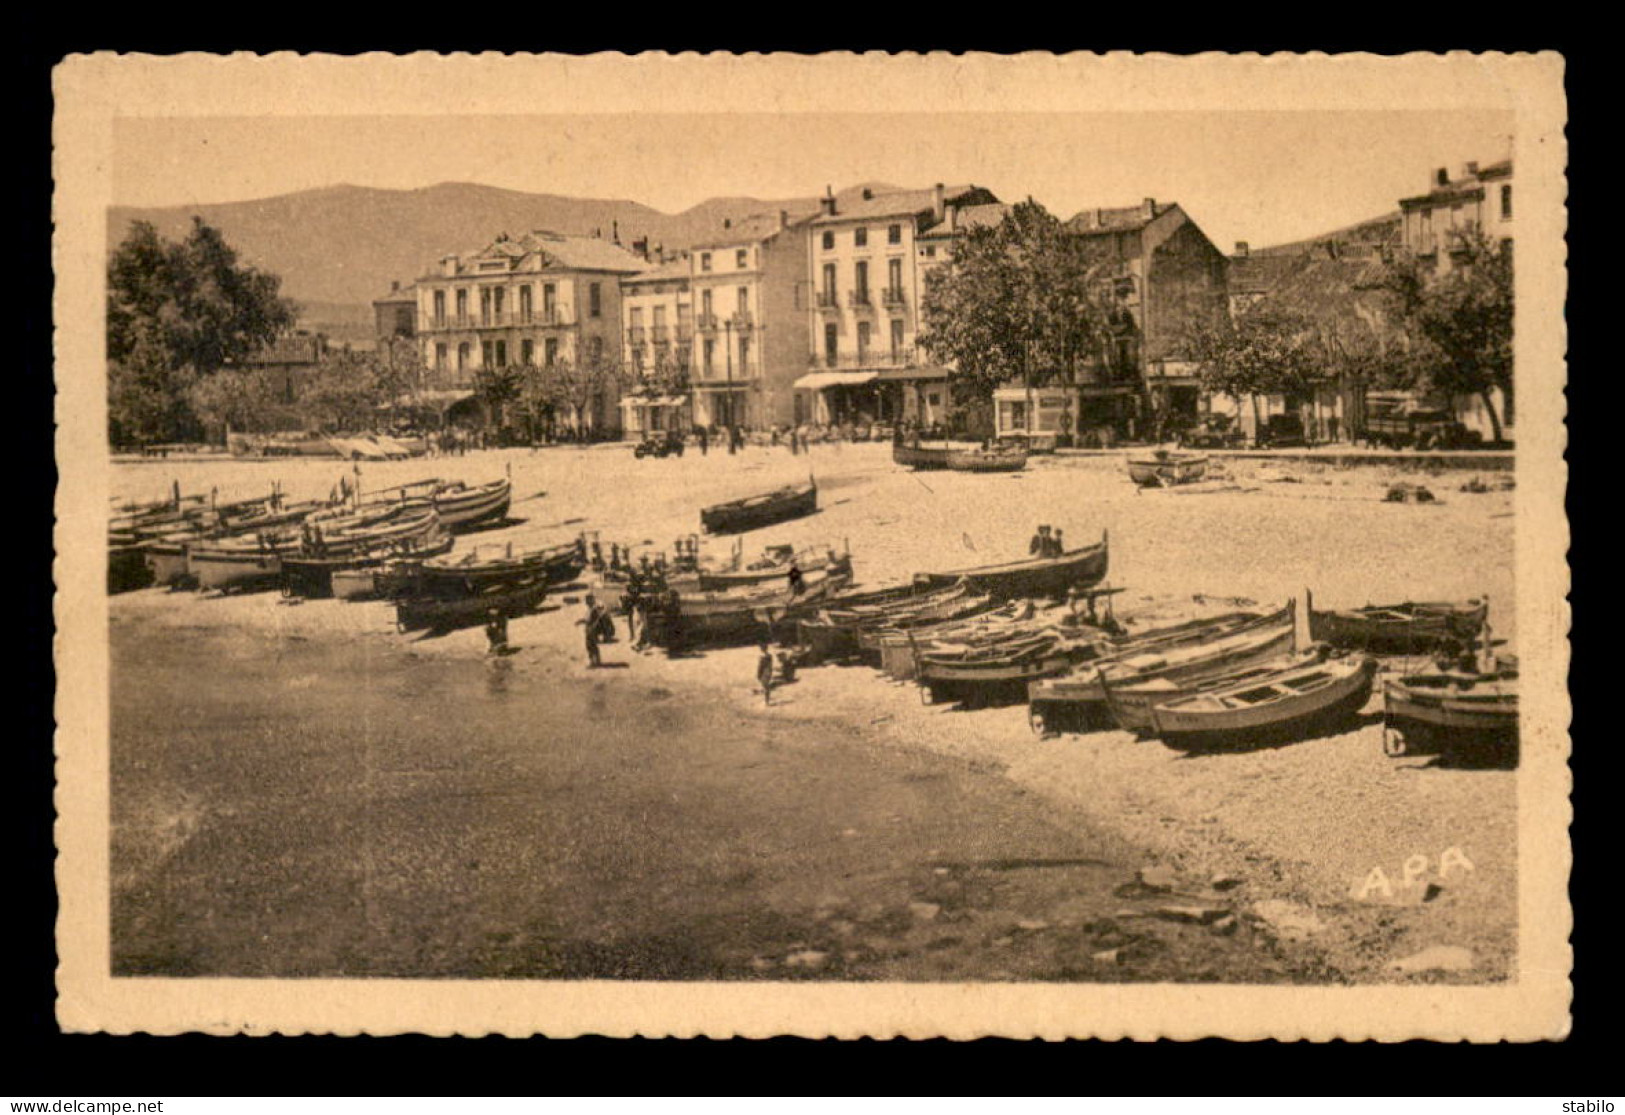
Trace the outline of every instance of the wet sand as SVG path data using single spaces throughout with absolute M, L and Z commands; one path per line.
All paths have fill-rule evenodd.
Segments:
M 1194 887 L 1221 873 L 1242 881 L 1225 899 L 1271 948 L 1300 949 L 1280 962 L 1289 978 L 1324 961 L 1343 979 L 1392 979 L 1387 962 L 1434 944 L 1469 947 L 1475 967 L 1448 979 L 1504 979 L 1515 955 L 1515 772 L 1439 770 L 1428 761 L 1385 758 L 1377 725 L 1273 751 L 1192 759 L 1114 731 L 1036 740 L 1021 709 L 923 708 L 913 687 L 892 686 L 866 668 L 809 669 L 774 708 L 761 711 L 749 648 L 674 660 L 607 650 L 630 668 L 590 673 L 581 667 L 574 608 L 515 621 L 510 675 L 569 705 L 570 693 L 599 692 L 610 707 L 639 707 L 653 689 L 722 717 L 829 735 L 876 761 L 951 760 L 964 779 L 1056 810 L 1055 829 L 1115 843 L 1115 856 L 1047 850 L 1046 857 L 1100 859 L 1111 865 L 1100 880 L 1074 879 L 1054 889 L 1104 895 L 1148 861 L 1165 862 Z M 1176 615 L 1195 606 L 1193 596 L 1274 604 L 1310 586 L 1319 606 L 1480 595 L 1511 602 L 1511 495 L 1457 492 L 1471 474 L 1232 463 L 1235 491 L 1137 493 L 1112 459 L 1036 459 L 1028 472 L 1005 477 L 905 473 L 892 467 L 887 446 L 818 447 L 809 458 L 771 450 L 638 463 L 624 447 L 509 452 L 363 468 L 367 489 L 435 474 L 485 480 L 513 468 L 518 524 L 475 540 L 531 544 L 596 529 L 608 540 L 663 546 L 697 528 L 697 506 L 815 474 L 820 484 L 820 514 L 746 536 L 747 550 L 774 542 L 850 544 L 860 582 L 904 580 L 912 571 L 1017 557 L 1037 521 L 1062 526 L 1075 546 L 1110 528 L 1120 616 Z M 489 670 L 477 630 L 419 642 L 394 635 L 387 606 L 324 601 L 284 607 L 270 594 L 223 599 L 150 590 L 113 598 L 114 628 L 129 627 L 130 640 L 115 640 L 115 683 L 144 644 L 186 634 L 253 633 L 274 646 L 293 641 L 403 649 L 448 670 Z M 121 465 L 120 495 L 157 496 L 177 477 L 188 491 L 219 484 L 222 499 L 255 494 L 277 476 L 290 496 L 325 494 L 346 467 L 336 462 Z M 951 972 L 1058 978 L 1002 959 L 1009 931 L 940 947 L 941 954 L 976 956 Z M 1022 855 L 937 854 L 909 839 L 909 867 L 890 876 L 963 882 L 953 865 Z M 1073 969 L 1070 978 L 1198 978 L 1204 966 L 1175 949 L 1173 971 Z M 1393 478 L 1427 482 L 1443 502 L 1427 505 L 1381 503 Z M 877 978 L 933 978 L 913 959 L 862 971 Z M 790 971 L 770 949 L 751 952 L 752 971 Z M 1209 978 L 1265 978 L 1223 957 Z M 1090 956 L 1105 934 L 1091 933 L 1055 953 Z M 1060 918 L 1031 916 L 1035 941 L 1054 936 Z M 1511 608 L 1494 609 L 1497 636 L 1513 635 Z M 1450 848 L 1473 866 L 1438 870 Z M 1374 868 L 1393 883 L 1388 894 L 1370 885 Z M 829 922 L 863 927 L 847 907 Z

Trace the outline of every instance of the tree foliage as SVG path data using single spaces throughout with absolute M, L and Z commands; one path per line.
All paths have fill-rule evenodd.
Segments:
M 136 222 L 109 260 L 106 314 L 110 423 L 114 440 L 155 440 L 195 435 L 198 416 L 193 409 L 194 387 L 273 341 L 295 322 L 295 306 L 279 296 L 280 278 L 242 263 L 218 230 L 195 218 L 188 236 L 178 243 L 163 240 L 149 222 Z M 234 388 L 205 392 L 203 397 L 231 409 L 226 400 L 242 393 Z
M 1016 204 L 998 226 L 971 228 L 954 249 L 953 258 L 930 274 L 922 302 L 922 347 L 953 370 L 954 395 L 962 401 L 987 400 L 997 386 L 1010 382 L 1074 382 L 1079 364 L 1098 357 L 1116 309 L 1104 283 L 1109 262 L 1094 252 L 1086 238 L 1074 235 L 1036 202 Z
M 1279 394 L 1302 399 L 1326 375 L 1327 361 L 1323 337 L 1313 321 L 1305 316 L 1260 305 L 1232 319 L 1224 318 L 1197 324 L 1186 334 L 1186 350 L 1198 365 L 1205 390 L 1235 397 Z
M 1512 399 L 1514 298 L 1512 259 L 1476 229 L 1472 234 L 1456 237 L 1450 249 L 1454 264 L 1447 270 L 1436 271 L 1412 256 L 1401 257 L 1388 268 L 1382 286 L 1397 309 L 1410 340 L 1410 357 L 1404 366 L 1405 386 L 1447 395 L 1474 395 L 1480 398 L 1490 418 L 1496 440 L 1502 437 L 1502 419 L 1495 408 L 1491 392 L 1498 389 L 1506 399 Z

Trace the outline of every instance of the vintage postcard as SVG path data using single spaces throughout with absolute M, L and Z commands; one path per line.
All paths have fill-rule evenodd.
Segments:
M 1568 586 L 1564 467 L 1566 112 L 1559 55 L 133 56 L 71 56 L 55 71 L 59 1024 L 77 1032 L 1549 1040 L 1568 1033 L 1570 1008 Z

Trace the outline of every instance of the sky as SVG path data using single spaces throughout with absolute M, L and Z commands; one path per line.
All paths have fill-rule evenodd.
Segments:
M 1433 169 L 1496 161 L 1512 154 L 1510 112 L 1430 111 L 1173 112 L 778 115 L 375 116 L 124 118 L 116 122 L 113 202 L 133 206 L 168 206 L 244 200 L 340 184 L 408 189 L 448 182 L 472 182 L 531 192 L 635 200 L 672 214 L 713 196 L 802 197 L 868 180 L 918 188 L 938 182 L 985 185 L 1007 203 L 1030 196 L 1064 218 L 1086 208 L 1134 205 L 1146 198 L 1178 202 L 1222 249 L 1241 239 L 1260 246 L 1299 239 L 1393 211 L 1399 199 L 1424 192 Z

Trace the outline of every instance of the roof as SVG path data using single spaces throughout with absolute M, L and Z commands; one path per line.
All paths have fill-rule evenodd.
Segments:
M 409 283 L 392 290 L 386 294 L 374 299 L 372 304 L 395 303 L 415 303 L 417 297 L 414 285 Z
M 1228 284 L 1231 293 L 1263 293 L 1273 289 L 1283 278 L 1301 265 L 1302 255 L 1264 255 L 1232 256 L 1229 261 Z
M 504 234 L 482 248 L 455 254 L 458 277 L 476 277 L 481 274 L 474 265 L 483 260 L 504 258 L 517 262 L 535 256 L 540 267 L 552 270 L 582 270 L 633 273 L 648 268 L 647 261 L 619 244 L 596 237 L 571 236 L 544 230 L 534 230 L 515 238 Z M 424 279 L 435 279 L 445 277 L 431 271 Z
M 1307 253 L 1292 258 L 1294 266 L 1285 270 L 1257 307 L 1299 315 L 1325 326 L 1384 331 L 1391 315 L 1384 294 L 1377 288 L 1385 269 L 1381 260 L 1372 258 L 1332 258 L 1324 253 Z
M 1087 209 L 1079 212 L 1066 222 L 1067 227 L 1075 232 L 1087 234 L 1101 234 L 1111 232 L 1133 231 L 1143 228 L 1153 220 L 1176 207 L 1176 203 L 1159 203 L 1152 201 L 1152 213 L 1147 213 L 1144 204 L 1132 207 Z
M 625 278 L 622 283 L 636 283 L 666 281 L 690 278 L 690 263 L 688 257 L 679 257 Z
M 1508 159 L 1469 170 L 1444 184 L 1436 184 L 1427 193 L 1400 200 L 1401 209 L 1406 209 L 1476 195 L 1483 189 L 1483 183 L 1487 180 L 1511 177 L 1513 166 L 1512 160 Z
M 1310 238 L 1284 244 L 1251 249 L 1251 257 L 1279 255 L 1295 256 L 1313 248 L 1334 242 L 1343 247 L 1362 245 L 1376 247 L 1398 244 L 1401 238 L 1402 215 L 1394 212 Z
M 842 195 L 837 199 L 837 211 L 833 216 L 821 213 L 812 220 L 812 224 L 831 224 L 860 219 L 871 219 L 896 216 L 912 216 L 931 212 L 935 205 L 935 188 L 874 192 L 866 198 L 861 192 L 854 196 Z M 944 201 L 950 204 L 957 200 L 968 201 L 983 198 L 996 201 L 992 194 L 984 188 L 968 184 L 943 187 Z
M 952 216 L 920 233 L 918 238 L 949 238 L 977 227 L 997 227 L 1011 210 L 1012 206 L 1001 203 L 980 204 L 953 206 Z
M 782 225 L 779 211 L 768 213 L 759 213 L 731 220 L 728 226 L 692 245 L 691 250 L 767 240 L 786 228 L 792 228 L 807 223 L 809 218 L 805 215 L 790 215 L 786 224 Z

